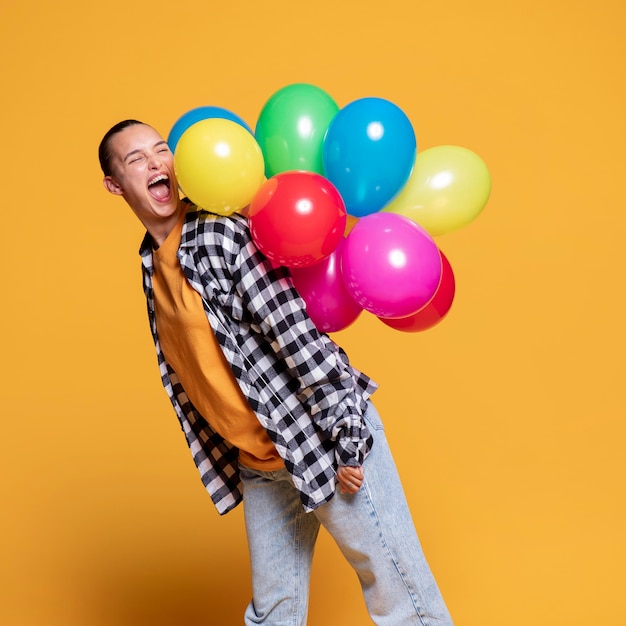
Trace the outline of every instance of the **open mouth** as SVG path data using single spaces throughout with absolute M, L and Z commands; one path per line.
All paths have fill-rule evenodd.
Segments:
M 168 174 L 159 174 L 148 181 L 148 191 L 154 198 L 160 201 L 168 200 L 170 196 L 170 182 Z

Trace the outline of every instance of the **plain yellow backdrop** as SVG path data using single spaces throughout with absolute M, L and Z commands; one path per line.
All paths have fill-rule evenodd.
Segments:
M 569 626 L 626 623 L 623 565 L 626 559 L 624 344 L 625 155 L 624 4 L 616 0 L 427 2 L 416 0 L 286 2 L 109 1 L 98 4 L 73 0 L 4 0 L 0 6 L 0 171 L 2 191 L 1 426 L 0 623 L 7 626 L 187 626 L 239 624 L 249 596 L 249 571 L 240 509 L 220 519 L 203 489 L 159 379 L 145 313 L 137 251 L 143 231 L 123 202 L 105 193 L 95 154 L 101 135 L 126 116 L 143 119 L 166 133 L 180 115 L 198 105 L 222 105 L 254 125 L 264 103 L 280 86 L 309 81 L 327 91 L 342 106 L 359 97 L 378 96 L 397 103 L 413 121 L 420 149 L 444 144 L 461 145 L 478 153 L 489 166 L 494 186 L 487 208 L 471 225 L 437 239 L 456 272 L 457 294 L 451 313 L 436 329 L 411 335 L 392 330 L 367 314 L 336 336 L 358 366 L 381 383 L 377 397 L 423 545 L 458 626 Z M 309 626 L 368 623 L 357 582 L 325 534 L 315 557 Z

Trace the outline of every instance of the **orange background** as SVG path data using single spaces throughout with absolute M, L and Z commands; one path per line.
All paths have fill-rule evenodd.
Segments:
M 471 225 L 437 240 L 455 270 L 458 294 L 444 323 L 426 333 L 406 334 L 390 329 L 368 314 L 336 336 L 355 363 L 382 384 L 377 397 L 424 547 L 458 626 L 621 624 L 626 620 L 623 565 L 626 560 L 624 380 L 625 88 L 624 4 L 616 0 L 507 3 L 496 1 L 425 3 L 412 0 L 212 3 L 107 0 L 99 5 L 73 0 L 4 0 L 0 9 L 2 230 L 1 418 L 0 623 L 10 626 L 170 626 L 239 624 L 250 590 L 241 509 L 220 519 L 203 489 L 159 379 L 145 313 L 137 251 L 143 231 L 123 202 L 103 191 L 96 155 L 98 141 L 111 124 L 129 116 L 144 119 L 166 134 L 179 115 L 200 104 L 226 107 L 254 125 L 263 104 L 280 86 L 307 81 L 327 91 L 342 106 L 359 97 L 378 96 L 397 103 L 413 121 L 420 150 L 445 143 L 467 147 L 486 160 L 494 186 L 487 208 Z M 357 582 L 325 534 L 316 555 L 309 626 L 368 623 Z

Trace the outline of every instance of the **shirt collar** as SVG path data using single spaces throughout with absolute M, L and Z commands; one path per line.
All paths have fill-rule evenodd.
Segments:
M 153 271 L 152 246 L 152 238 L 150 234 L 146 232 L 140 247 L 139 252 L 144 267 L 151 275 Z
M 187 235 L 194 230 L 194 226 L 197 216 L 197 207 L 190 202 L 187 198 L 182 199 L 188 206 L 182 232 L 180 248 L 189 246 L 184 243 L 191 241 Z M 140 246 L 139 251 L 143 266 L 151 275 L 153 271 L 153 259 L 152 255 L 153 247 L 153 240 L 150 234 L 146 232 Z

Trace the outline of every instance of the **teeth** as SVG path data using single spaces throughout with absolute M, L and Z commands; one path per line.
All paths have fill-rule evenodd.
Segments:
M 166 181 L 168 180 L 168 176 L 164 174 L 162 174 L 157 176 L 149 182 L 149 185 L 152 185 L 159 182 L 164 180 Z

